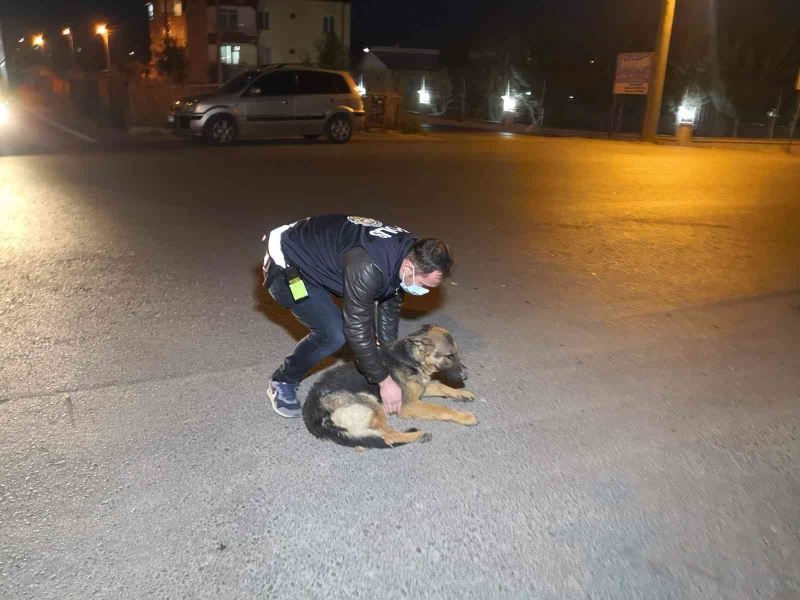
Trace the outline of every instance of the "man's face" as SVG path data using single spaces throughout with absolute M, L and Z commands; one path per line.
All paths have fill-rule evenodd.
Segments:
M 417 284 L 429 288 L 434 288 L 439 286 L 443 278 L 441 271 L 434 271 L 428 274 L 424 275 L 406 258 L 402 264 L 400 276 L 409 285 L 415 280 Z M 414 277 L 411 276 L 413 272 Z

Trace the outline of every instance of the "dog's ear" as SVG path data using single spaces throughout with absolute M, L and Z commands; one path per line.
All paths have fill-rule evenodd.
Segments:
M 424 335 L 415 335 L 407 337 L 404 341 L 407 347 L 407 351 L 409 354 L 418 364 L 424 362 L 425 358 L 433 351 L 435 346 L 433 341 L 423 334 Z
M 424 358 L 433 348 L 433 343 L 425 337 L 416 334 L 402 339 L 396 344 L 391 347 L 390 353 L 393 358 L 402 364 L 416 371 L 424 360 Z

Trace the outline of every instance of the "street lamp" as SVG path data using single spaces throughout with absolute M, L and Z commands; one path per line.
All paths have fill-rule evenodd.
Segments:
M 425 80 L 423 76 L 421 89 L 417 92 L 419 96 L 419 104 L 430 104 L 431 100 L 430 93 L 426 90 L 425 85 Z
M 70 27 L 67 27 L 62 30 L 62 35 L 67 37 L 69 48 L 70 50 L 71 64 L 74 69 L 75 65 L 74 40 Z
M 96 34 L 101 36 L 103 39 L 105 54 L 106 67 L 106 71 L 111 71 L 111 65 L 109 43 L 109 32 L 108 28 L 106 24 L 99 24 L 96 28 Z
M 44 34 L 36 34 L 32 39 L 32 44 L 34 48 L 41 48 L 45 45 L 45 41 L 43 35 Z
M 689 123 L 693 124 L 695 120 L 697 110 L 694 106 L 685 104 L 679 107 L 677 115 L 678 121 L 680 123 Z
M 673 25 L 676 0 L 663 0 L 663 4 L 660 19 L 656 47 L 653 58 L 651 84 L 648 91 L 645 114 L 642 131 L 642 139 L 655 143 L 657 139 L 657 131 L 660 114 L 671 35 Z
M 516 99 L 511 95 L 510 88 L 510 81 L 507 85 L 507 89 L 506 94 L 501 97 L 503 101 L 503 113 L 510 113 L 515 112 L 516 108 Z
M 356 89 L 360 95 L 362 97 L 366 96 L 367 91 L 363 81 L 363 75 L 361 75 L 360 78 L 359 83 L 356 87 Z

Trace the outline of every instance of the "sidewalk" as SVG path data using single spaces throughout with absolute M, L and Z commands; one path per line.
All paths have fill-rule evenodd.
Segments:
M 603 131 L 584 130 L 563 128 L 545 128 L 538 132 L 531 132 L 528 125 L 516 123 L 506 128 L 500 123 L 486 121 L 472 120 L 459 121 L 442 117 L 427 115 L 419 115 L 421 125 L 431 127 L 437 130 L 489 131 L 531 135 L 541 137 L 577 137 L 591 139 L 635 141 L 640 141 L 640 136 L 636 133 L 615 133 L 611 135 Z M 767 151 L 779 151 L 786 152 L 788 147 L 788 139 L 715 138 L 699 137 L 693 137 L 690 147 L 739 149 Z M 658 143 L 665 145 L 677 145 L 677 141 L 674 135 L 658 135 Z M 791 154 L 800 156 L 800 139 L 796 139 L 792 146 Z

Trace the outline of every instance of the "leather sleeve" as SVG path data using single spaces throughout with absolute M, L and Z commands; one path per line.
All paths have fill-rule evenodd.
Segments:
M 386 345 L 396 340 L 398 336 L 399 328 L 399 320 L 404 294 L 403 290 L 399 290 L 395 295 L 378 304 L 377 316 L 378 340 L 382 345 Z
M 384 276 L 381 270 L 371 259 L 365 249 L 357 248 L 346 252 L 343 257 L 344 294 L 343 311 L 344 334 L 356 358 L 358 366 L 364 375 L 373 383 L 378 383 L 390 375 L 384 364 L 376 342 L 375 327 L 375 312 L 376 298 L 384 287 Z

